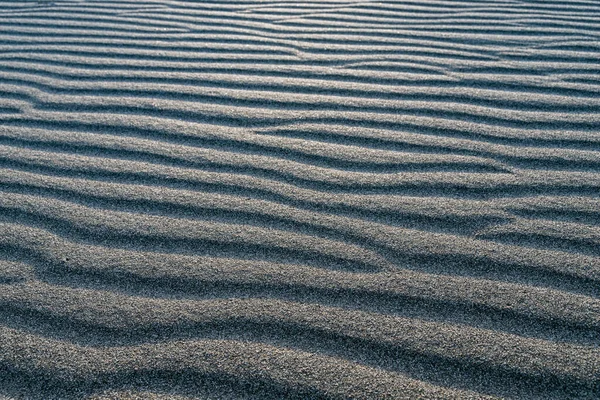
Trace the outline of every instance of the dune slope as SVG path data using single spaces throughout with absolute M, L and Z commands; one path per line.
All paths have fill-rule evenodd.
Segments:
M 0 399 L 375 399 L 600 398 L 600 2 L 589 0 L 432 0 L 418 1 L 276 0 L 198 1 L 160 0 L 0 1 Z

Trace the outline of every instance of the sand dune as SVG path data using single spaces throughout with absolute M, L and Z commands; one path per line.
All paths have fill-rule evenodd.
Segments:
M 312 1 L 34 0 L 0 2 L 0 399 L 179 399 L 302 398 L 360 399 L 599 398 L 600 392 L 600 4 L 595 1 L 476 0 L 376 1 L 318 0 Z

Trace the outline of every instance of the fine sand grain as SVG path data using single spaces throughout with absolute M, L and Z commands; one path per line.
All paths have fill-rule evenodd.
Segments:
M 600 1 L 591 0 L 410 0 L 388 1 L 307 0 L 195 0 L 0 1 L 0 399 L 156 399 L 600 399 Z

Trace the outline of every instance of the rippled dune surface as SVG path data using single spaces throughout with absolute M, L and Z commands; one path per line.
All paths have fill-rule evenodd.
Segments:
M 600 398 L 600 2 L 589 0 L 504 0 L 298 1 L 57 0 L 0 2 L 0 399 L 547 399 Z

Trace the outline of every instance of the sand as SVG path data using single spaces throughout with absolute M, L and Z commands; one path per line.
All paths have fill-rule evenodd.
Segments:
M 373 1 L 319 0 L 300 1 L 57 0 L 0 1 L 0 399 L 489 399 L 600 399 L 600 3 L 596 1 L 474 0 Z

